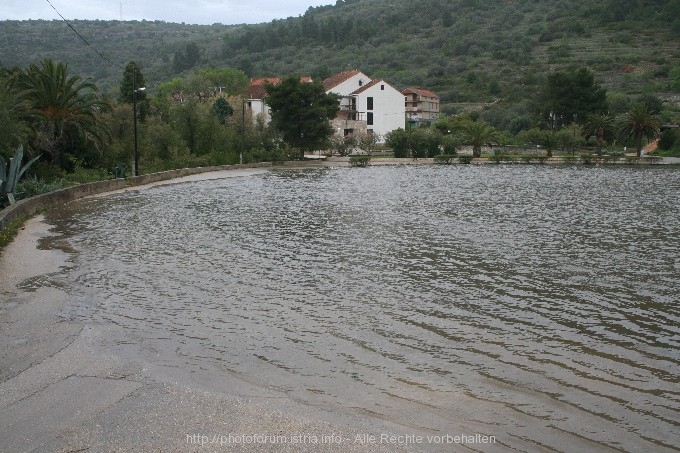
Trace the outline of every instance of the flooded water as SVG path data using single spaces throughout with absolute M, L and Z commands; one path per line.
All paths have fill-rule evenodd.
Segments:
M 437 434 L 484 434 L 496 437 L 496 449 L 567 451 L 672 451 L 680 446 L 680 169 L 529 166 L 440 166 L 278 170 L 251 176 L 163 186 L 83 201 L 51 218 L 78 253 L 64 283 L 76 297 L 70 315 L 95 324 L 123 327 L 124 336 L 109 344 L 112 352 L 125 346 L 154 367 L 192 377 L 220 391 L 220 373 L 235 376 L 308 405 L 386 422 L 406 432 Z

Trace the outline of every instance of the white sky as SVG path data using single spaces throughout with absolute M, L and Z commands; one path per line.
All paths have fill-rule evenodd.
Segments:
M 274 19 L 283 19 L 303 14 L 311 6 L 335 4 L 335 0 L 139 0 L 135 1 L 125 0 L 48 0 L 0 0 L 0 20 L 26 20 L 31 19 L 62 20 L 50 3 L 68 20 L 75 19 L 121 20 L 121 4 L 122 6 L 122 20 L 160 20 L 168 22 L 195 24 L 208 24 L 219 23 L 226 24 L 257 23 L 268 22 Z

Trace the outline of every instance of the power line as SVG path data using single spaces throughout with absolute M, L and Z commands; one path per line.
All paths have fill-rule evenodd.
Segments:
M 102 54 L 99 50 L 94 47 L 75 29 L 53 5 L 50 0 L 46 0 L 47 2 L 63 20 L 74 33 L 89 47 L 95 52 L 103 59 L 112 65 L 124 71 L 124 68 L 117 64 L 113 62 L 108 58 Z

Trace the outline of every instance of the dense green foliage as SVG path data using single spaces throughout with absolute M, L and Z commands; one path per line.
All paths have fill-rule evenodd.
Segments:
M 163 22 L 73 21 L 74 27 L 107 58 L 121 66 L 131 59 L 138 62 L 152 88 L 194 69 L 209 66 L 238 68 L 251 77 L 298 74 L 312 74 L 317 80 L 339 71 L 357 68 L 372 76 L 384 78 L 403 88 L 412 85 L 427 87 L 440 94 L 449 112 L 466 107 L 465 103 L 483 104 L 497 101 L 525 104 L 548 73 L 587 66 L 607 91 L 632 95 L 652 93 L 668 102 L 680 91 L 680 2 L 676 0 L 659 2 L 552 0 L 481 2 L 477 0 L 357 0 L 337 1 L 336 5 L 310 8 L 303 16 L 246 26 L 172 24 Z M 63 21 L 5 21 L 0 29 L 0 59 L 5 66 L 26 66 L 47 56 L 58 61 L 67 61 L 77 74 L 93 78 L 106 93 L 118 86 L 120 69 L 105 62 L 77 38 Z
M 35 135 L 32 148 L 38 153 L 45 153 L 51 162 L 64 166 L 69 165 L 75 150 L 87 150 L 93 152 L 101 152 L 100 146 L 108 139 L 108 131 L 100 120 L 100 115 L 110 109 L 109 103 L 97 96 L 98 89 L 95 84 L 80 77 L 69 75 L 67 65 L 47 59 L 41 62 L 40 66 L 32 64 L 27 70 L 17 69 L 8 73 L 4 79 L 22 105 L 20 113 Z M 89 153 L 83 153 L 84 158 L 95 158 Z
M 596 83 L 591 72 L 582 68 L 573 72 L 556 72 L 548 75 L 542 91 L 542 95 L 538 101 L 538 111 L 542 124 L 551 129 L 560 129 L 573 122 L 582 121 L 592 115 L 605 114 L 608 110 L 606 91 Z
M 287 77 L 277 85 L 266 84 L 267 93 L 266 100 L 272 111 L 271 120 L 271 126 L 282 134 L 284 141 L 292 148 L 299 149 L 303 156 L 306 151 L 311 151 L 327 146 L 327 141 L 334 131 L 330 123 L 340 109 L 338 96 L 332 93 L 327 94 L 321 82 L 302 83 L 298 77 Z

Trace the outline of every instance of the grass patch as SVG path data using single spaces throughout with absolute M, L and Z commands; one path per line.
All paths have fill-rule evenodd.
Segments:
M 27 216 L 22 216 L 15 219 L 11 222 L 4 228 L 0 232 L 0 255 L 4 247 L 11 243 L 29 217 Z

